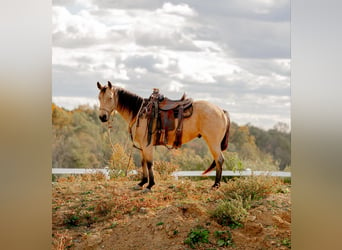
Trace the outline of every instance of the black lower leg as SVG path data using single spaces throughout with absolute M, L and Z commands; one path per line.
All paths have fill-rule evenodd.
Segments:
M 222 167 L 223 165 L 224 159 L 221 155 L 218 160 L 218 163 L 216 169 L 216 175 L 215 182 L 213 186 L 213 187 L 218 188 L 220 186 L 220 182 L 222 177 Z
M 148 178 L 143 176 L 142 179 L 138 184 L 139 186 L 143 186 L 144 184 L 148 182 Z
M 148 171 L 149 175 L 149 183 L 147 187 L 149 189 L 151 189 L 153 185 L 155 185 L 153 172 L 152 167 L 153 163 L 148 161 L 147 164 Z
M 142 172 L 142 178 L 140 182 L 137 184 L 142 187 L 142 186 L 148 182 L 148 179 L 147 174 L 145 170 L 146 166 L 145 165 L 145 159 L 143 158 L 141 163 L 143 171 L 142 170 L 143 174 Z

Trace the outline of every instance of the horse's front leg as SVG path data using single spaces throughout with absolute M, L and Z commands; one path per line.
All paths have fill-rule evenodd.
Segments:
M 143 156 L 146 162 L 146 166 L 148 171 L 148 185 L 144 192 L 146 192 L 150 191 L 153 185 L 154 187 L 155 183 L 154 181 L 153 166 L 153 146 L 151 145 L 144 150 L 143 151 Z
M 142 152 L 142 178 L 141 180 L 134 189 L 139 190 L 140 190 L 144 187 L 142 186 L 148 182 L 148 186 L 147 187 L 144 191 L 145 192 L 151 191 L 152 186 L 156 185 L 155 184 L 154 180 L 153 167 L 152 169 L 153 163 L 153 149 L 151 145 L 150 147 L 146 148 L 143 149 Z
M 146 191 L 151 190 L 152 186 L 156 185 L 155 184 L 154 180 L 154 176 L 152 167 L 153 165 L 153 161 L 147 161 L 147 165 L 149 177 L 149 183 L 147 187 L 148 190 Z
M 140 190 L 144 187 L 142 186 L 148 182 L 148 173 L 146 159 L 145 161 L 144 157 L 142 153 L 142 178 L 140 182 L 133 188 L 136 190 Z

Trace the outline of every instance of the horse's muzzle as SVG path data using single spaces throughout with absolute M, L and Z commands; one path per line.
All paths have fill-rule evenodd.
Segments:
M 100 115 L 99 118 L 102 122 L 107 122 L 108 120 L 108 118 L 106 114 L 102 114 L 104 115 Z

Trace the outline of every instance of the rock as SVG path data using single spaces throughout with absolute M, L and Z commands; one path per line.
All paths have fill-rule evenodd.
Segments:
M 139 211 L 140 211 L 140 213 L 146 214 L 148 211 L 148 209 L 144 207 L 141 207 Z
M 257 216 L 249 215 L 247 218 L 248 221 L 253 221 L 251 222 L 255 221 L 256 217 Z
M 96 245 L 100 243 L 101 243 L 102 239 L 99 233 L 91 235 L 89 235 L 87 237 L 87 245 L 91 247 Z

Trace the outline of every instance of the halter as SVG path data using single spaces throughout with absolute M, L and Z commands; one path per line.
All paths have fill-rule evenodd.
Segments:
M 99 108 L 99 110 L 103 110 L 107 112 L 108 112 L 109 115 L 112 113 L 115 108 L 116 106 L 117 108 L 117 101 L 118 103 L 117 96 L 117 92 L 115 89 L 113 92 L 114 104 L 114 108 L 111 110 L 110 110 L 106 108 Z
M 98 110 L 103 110 L 107 112 L 109 113 L 107 114 L 111 114 L 113 110 L 111 111 L 105 108 L 101 108 Z

